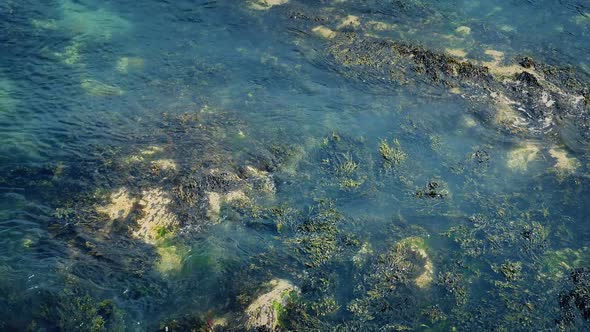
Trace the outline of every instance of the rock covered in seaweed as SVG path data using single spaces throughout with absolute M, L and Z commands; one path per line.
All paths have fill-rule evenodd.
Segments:
M 278 331 L 281 321 L 281 315 L 285 314 L 285 308 L 300 291 L 298 287 L 293 285 L 289 281 L 281 279 L 273 279 L 266 285 L 272 289 L 256 298 L 247 308 L 245 314 L 245 328 L 266 331 Z

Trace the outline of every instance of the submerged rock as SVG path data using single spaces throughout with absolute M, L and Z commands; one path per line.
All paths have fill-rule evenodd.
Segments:
M 332 30 L 327 27 L 321 25 L 313 28 L 312 27 L 312 32 L 318 36 L 326 39 L 330 39 L 335 37 L 336 36 L 336 32 Z
M 582 164 L 574 157 L 570 157 L 565 150 L 557 147 L 554 147 L 549 150 L 549 154 L 555 159 L 555 163 L 553 167 L 560 177 L 562 177 L 573 174 Z
M 90 79 L 86 79 L 81 82 L 81 87 L 89 94 L 95 96 L 101 97 L 114 96 L 118 96 L 123 95 L 124 91 L 118 87 L 101 82 L 96 80 Z
M 535 144 L 527 142 L 512 150 L 508 152 L 507 159 L 507 167 L 513 170 L 522 172 L 527 171 L 529 164 L 537 159 L 540 153 L 540 148 Z
M 289 281 L 281 279 L 273 279 L 268 286 L 273 288 L 269 291 L 261 295 L 249 305 L 245 312 L 246 316 L 246 320 L 245 324 L 246 328 L 267 331 L 277 331 L 281 321 L 281 317 L 285 312 L 285 308 L 300 291 L 299 288 L 290 283 Z
M 138 227 L 133 233 L 134 238 L 142 239 L 148 243 L 154 243 L 168 233 L 172 233 L 179 228 L 180 224 L 175 214 L 171 212 L 169 208 L 171 201 L 170 195 L 160 188 L 154 188 L 143 191 L 141 200 L 139 202 L 143 213 L 141 217 L 136 219 Z
M 334 68 L 347 78 L 358 80 L 370 86 L 397 87 L 426 79 L 429 85 L 434 84 L 449 90 L 451 96 L 459 94 L 464 99 L 474 104 L 474 108 L 487 119 L 489 107 L 497 112 L 491 116 L 497 126 L 516 134 L 547 134 L 560 127 L 565 119 L 583 119 L 583 121 L 575 121 L 578 130 L 585 133 L 590 126 L 590 117 L 585 96 L 589 95 L 587 78 L 573 71 L 538 63 L 529 58 L 518 61 L 507 60 L 503 51 L 487 49 L 483 52 L 488 59 L 480 60 L 468 59 L 465 51 L 461 49 L 448 49 L 445 53 L 406 43 L 343 30 L 334 31 L 328 26 L 315 26 L 309 25 L 313 33 L 326 39 L 326 57 L 333 62 Z
M 129 72 L 130 70 L 132 71 L 139 70 L 143 69 L 144 65 L 144 59 L 140 57 L 128 57 L 127 56 L 119 58 L 116 64 L 116 70 L 121 73 L 125 74 Z
M 248 198 L 244 192 L 240 190 L 237 190 L 226 193 L 210 192 L 206 192 L 207 197 L 209 206 L 207 214 L 211 221 L 215 222 L 219 221 L 220 213 L 222 204 L 226 203 L 230 203 L 238 201 L 248 201 Z
M 429 256 L 425 249 L 426 247 L 424 239 L 417 237 L 409 237 L 411 238 L 406 238 L 398 242 L 397 246 L 401 248 L 406 248 L 410 251 L 418 255 L 425 262 L 422 266 L 423 271 L 414 280 L 415 284 L 420 288 L 425 288 L 431 285 L 434 275 L 434 267 L 432 261 Z
M 95 40 L 110 40 L 114 35 L 127 33 L 131 28 L 131 23 L 115 13 L 104 8 L 93 9 L 77 1 L 67 0 L 60 0 L 61 18 L 57 23 L 57 26 L 77 36 L 89 37 Z
M 461 35 L 467 35 L 471 34 L 471 28 L 467 26 L 459 26 L 459 27 L 455 29 L 455 32 Z
M 100 213 L 106 214 L 112 221 L 117 220 L 122 220 L 128 217 L 132 211 L 137 201 L 136 199 L 131 196 L 127 188 L 121 188 L 111 194 L 109 199 L 110 201 L 107 205 L 101 206 L 96 207 L 96 211 Z
M 267 10 L 273 7 L 274 6 L 283 5 L 289 2 L 289 0 L 251 0 L 250 3 L 250 8 L 258 10 Z

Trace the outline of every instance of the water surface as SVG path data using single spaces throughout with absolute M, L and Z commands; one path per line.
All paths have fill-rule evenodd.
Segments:
M 590 162 L 590 62 L 590 4 L 585 1 L 302 1 L 132 1 L 57 0 L 44 2 L 7 0 L 0 4 L 0 276 L 0 327 L 4 330 L 59 331 L 249 330 L 312 331 L 588 330 L 590 326 L 589 172 Z M 251 310 L 266 299 L 262 310 L 276 318 L 256 323 Z

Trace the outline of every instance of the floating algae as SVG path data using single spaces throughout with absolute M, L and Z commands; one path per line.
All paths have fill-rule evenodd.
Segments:
M 402 150 L 399 140 L 393 139 L 391 146 L 386 140 L 381 140 L 379 144 L 379 152 L 384 161 L 384 167 L 387 171 L 397 166 L 404 162 L 407 158 L 407 154 Z
M 578 249 L 567 248 L 559 250 L 550 251 L 545 254 L 543 258 L 543 268 L 540 276 L 544 278 L 549 278 L 556 281 L 560 281 L 571 271 L 576 268 L 584 267 L 590 259 L 590 248 L 586 247 Z

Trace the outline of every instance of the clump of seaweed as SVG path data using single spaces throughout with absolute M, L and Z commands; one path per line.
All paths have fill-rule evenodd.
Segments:
M 559 299 L 559 303 L 561 308 L 561 316 L 558 322 L 560 329 L 566 330 L 574 326 L 584 326 L 588 327 L 588 322 L 590 322 L 590 271 L 586 268 L 579 268 L 572 271 L 569 277 L 570 279 L 570 290 L 561 295 Z
M 341 189 L 367 193 L 368 188 L 363 185 L 371 183 L 372 176 L 372 160 L 370 155 L 366 149 L 366 145 L 363 138 L 354 139 L 334 132 L 323 139 L 319 152 L 322 168 L 326 170 L 330 175 L 334 177 L 339 188 Z M 360 191 L 361 187 L 365 190 Z
M 494 271 L 500 273 L 509 281 L 515 281 L 521 279 L 522 275 L 522 262 L 516 262 L 508 261 L 498 266 L 494 266 Z
M 60 294 L 49 294 L 42 292 L 41 296 L 51 296 L 51 299 L 46 299 L 36 313 L 36 317 L 29 326 L 47 327 L 67 331 L 74 330 L 88 332 L 95 332 L 119 330 L 125 330 L 124 314 L 113 301 L 109 299 L 98 301 L 87 294 L 80 294 L 76 287 L 64 289 Z
M 347 308 L 359 321 L 373 321 L 379 324 L 393 320 L 401 321 L 410 326 L 414 324 L 418 316 L 418 295 L 417 290 L 427 288 L 433 280 L 433 264 L 426 250 L 426 245 L 424 239 L 417 237 L 409 237 L 399 241 L 384 253 L 374 258 L 372 264 L 362 279 L 362 283 L 357 290 L 359 296 L 348 303 Z
M 404 162 L 407 158 L 407 154 L 404 152 L 398 139 L 394 138 L 391 146 L 386 140 L 382 139 L 379 143 L 379 152 L 384 162 L 384 168 L 388 171 Z
M 310 267 L 317 267 L 328 263 L 340 249 L 340 233 L 338 226 L 344 219 L 343 215 L 338 212 L 335 208 L 333 202 L 325 201 L 321 201 L 318 205 L 310 211 L 309 215 L 297 226 L 297 237 L 290 239 L 286 242 L 296 245 L 297 250 L 303 255 L 303 261 L 305 266 Z
M 454 271 L 447 271 L 443 273 L 440 273 L 438 277 L 437 284 L 444 289 L 447 293 L 453 297 L 458 305 L 463 305 L 467 302 L 468 296 L 468 291 L 465 285 L 464 277 L 460 274 Z
M 434 180 L 428 182 L 424 188 L 419 190 L 415 192 L 415 196 L 418 198 L 443 199 L 449 196 L 449 191 L 445 182 L 438 180 Z

